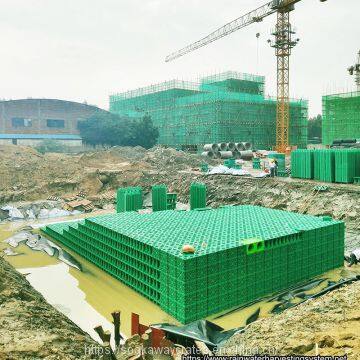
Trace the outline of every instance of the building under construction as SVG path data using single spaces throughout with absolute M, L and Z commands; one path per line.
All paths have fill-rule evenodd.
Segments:
M 276 99 L 264 95 L 265 77 L 228 71 L 227 72 L 201 78 L 199 82 L 189 82 L 174 80 L 110 96 L 110 111 L 122 115 L 137 117 L 147 114 L 151 116 L 155 126 L 159 129 L 159 144 L 185 149 L 190 148 L 197 149 L 205 143 L 250 141 L 255 148 L 268 149 L 276 145 Z M 308 105 L 306 100 L 291 100 L 290 105 L 291 124 L 290 129 L 290 144 L 304 149 L 307 144 L 307 115 Z
M 354 92 L 323 96 L 323 115 L 322 132 L 323 144 L 327 145 L 331 145 L 334 140 L 341 139 L 360 139 L 360 91 Z

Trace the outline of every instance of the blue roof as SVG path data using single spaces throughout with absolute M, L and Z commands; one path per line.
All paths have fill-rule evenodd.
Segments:
M 0 134 L 0 139 L 43 139 L 64 140 L 82 140 L 81 136 L 77 135 L 69 134 Z

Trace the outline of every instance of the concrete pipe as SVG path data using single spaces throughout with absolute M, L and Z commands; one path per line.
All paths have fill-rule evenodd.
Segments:
M 232 142 L 231 142 L 227 143 L 228 152 L 229 151 L 234 151 L 236 148 L 236 144 Z
M 251 150 L 252 145 L 250 144 L 252 143 L 247 142 L 243 142 L 243 143 L 245 150 Z
M 223 151 L 227 151 L 227 144 L 225 143 L 219 143 L 218 146 L 220 152 Z
M 218 150 L 218 144 L 205 144 L 204 147 L 204 151 L 213 151 L 213 152 Z
M 229 159 L 233 157 L 233 152 L 231 151 L 220 151 L 221 158 L 224 159 Z
M 220 159 L 222 158 L 221 155 L 220 151 L 216 151 L 215 153 L 214 151 L 214 157 Z
M 248 151 L 240 151 L 240 158 L 244 160 L 251 160 L 253 157 L 253 152 L 250 150 L 246 150 Z
M 236 148 L 233 152 L 232 150 L 233 158 L 238 159 L 240 158 L 240 153 Z
M 241 141 L 240 143 L 236 143 L 236 149 L 239 151 L 244 151 L 245 149 L 245 147 L 243 143 Z
M 206 152 L 202 152 L 201 156 L 210 158 L 214 158 L 215 157 L 215 153 L 211 151 L 204 151 Z

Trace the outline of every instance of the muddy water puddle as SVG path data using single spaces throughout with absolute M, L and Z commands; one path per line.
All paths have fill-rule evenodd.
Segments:
M 71 267 L 56 258 L 39 251 L 34 251 L 23 243 L 14 249 L 20 255 L 12 256 L 5 256 L 6 260 L 21 272 L 25 274 L 32 286 L 44 296 L 47 301 L 68 317 L 96 340 L 99 340 L 92 328 L 101 324 L 105 330 L 112 330 L 111 313 L 115 310 L 121 311 L 121 331 L 125 336 L 129 336 L 131 332 L 131 312 L 139 314 L 141 323 L 148 325 L 162 322 L 179 324 L 178 322 L 151 302 L 94 265 L 70 250 L 66 249 L 75 259 L 81 263 L 83 272 Z M 250 317 L 261 318 L 271 316 L 271 312 L 280 302 L 278 298 L 268 298 L 263 301 L 255 303 L 245 308 L 235 309 L 222 314 L 211 316 L 207 319 L 214 322 L 227 330 L 244 326 Z M 337 281 L 347 274 L 345 269 L 336 269 L 320 276 L 326 281 L 316 284 L 304 292 L 308 295 L 314 294 L 326 287 L 329 280 Z M 0 225 L 0 253 L 9 245 L 2 241 L 17 232 L 23 227 L 29 225 L 29 222 L 24 223 L 9 223 Z M 302 300 L 295 297 L 290 301 L 294 304 Z M 95 216 L 94 212 L 86 216 Z M 35 228 L 37 223 L 31 223 Z M 66 221 L 71 220 L 67 216 Z

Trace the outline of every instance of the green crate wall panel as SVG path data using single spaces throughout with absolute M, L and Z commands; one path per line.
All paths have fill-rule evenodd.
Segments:
M 314 179 L 326 182 L 335 182 L 335 151 L 330 149 L 325 150 L 314 150 Z
M 141 209 L 143 205 L 142 192 L 142 191 L 141 187 L 127 187 L 125 188 L 119 188 L 117 191 L 116 208 L 117 212 L 134 211 Z
M 146 113 L 151 116 L 155 126 L 159 127 L 159 144 L 167 145 L 178 148 L 185 145 L 200 145 L 211 142 L 250 141 L 257 148 L 270 148 L 276 144 L 276 100 L 264 96 L 264 77 L 233 72 L 224 73 L 200 79 L 200 83 L 194 83 L 174 80 L 120 94 L 110 95 L 110 111 L 122 115 L 138 117 Z M 289 134 L 291 144 L 305 149 L 307 143 L 307 102 L 302 100 L 292 100 L 290 106 L 290 114 L 291 120 Z
M 190 187 L 190 209 L 192 210 L 197 209 L 201 209 L 206 208 L 206 185 L 202 183 L 192 183 Z
M 152 207 L 153 211 L 160 211 L 167 210 L 167 189 L 166 185 L 156 185 L 152 186 Z
M 331 145 L 335 139 L 360 139 L 360 92 L 350 92 L 352 93 L 347 93 L 324 96 L 322 100 L 323 108 L 322 135 L 323 144 L 327 145 Z
M 139 214 L 131 211 L 112 215 L 104 215 L 72 223 L 49 225 L 42 229 L 45 233 L 84 257 L 157 304 L 168 313 L 184 324 L 250 302 L 267 294 L 281 290 L 331 269 L 342 266 L 344 250 L 344 223 L 327 217 L 317 217 L 253 206 L 233 206 L 216 209 L 185 211 L 161 211 L 149 214 Z M 196 250 L 194 254 L 183 254 L 181 250 L 184 244 L 192 244 Z
M 299 149 L 292 151 L 291 156 L 291 176 L 295 178 L 314 179 L 314 150 L 307 150 Z
M 354 177 L 360 176 L 360 149 L 343 149 L 335 151 L 335 182 L 342 183 L 354 183 Z

